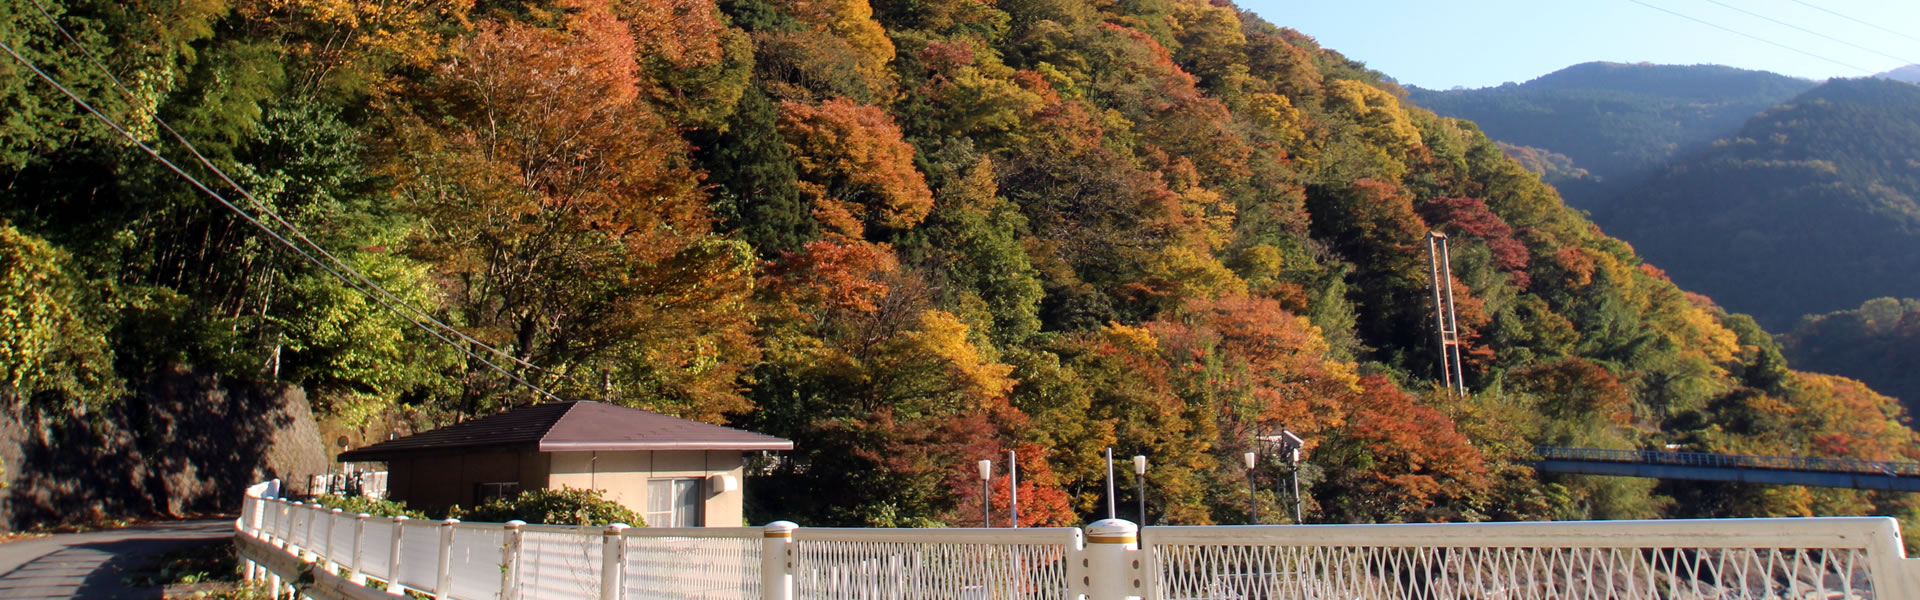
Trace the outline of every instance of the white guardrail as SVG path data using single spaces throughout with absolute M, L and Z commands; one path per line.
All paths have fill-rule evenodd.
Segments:
M 734 600 L 850 599 L 1073 600 L 1485 599 L 1490 600 L 1629 599 L 1920 599 L 1920 564 L 1905 557 L 1896 523 L 1890 517 L 1459 524 L 1149 527 L 1142 533 L 1130 522 L 1109 519 L 1079 528 L 985 529 L 871 529 L 803 528 L 781 521 L 762 528 L 671 528 L 582 527 L 377 518 L 272 498 L 265 484 L 249 490 L 236 537 L 249 581 L 267 581 L 276 598 L 387 599 L 407 594 L 464 600 L 652 598 Z

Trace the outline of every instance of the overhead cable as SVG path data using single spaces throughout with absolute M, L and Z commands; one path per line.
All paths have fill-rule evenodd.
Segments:
M 1861 24 L 1878 29 L 1882 31 L 1903 37 L 1911 40 L 1920 41 L 1920 37 L 1894 30 L 1869 21 L 1860 19 L 1800 0 L 1794 0 L 1796 3 L 1840 17 Z
M 1778 42 L 1734 29 L 1705 20 L 1677 12 L 1648 3 L 1642 0 L 1627 0 L 1629 1 L 1662 12 L 1690 20 L 1705 25 L 1815 58 L 1872 75 L 1874 71 L 1843 62 Z
M 570 376 L 545 369 L 479 340 L 440 320 L 400 298 L 305 235 L 297 226 L 283 218 L 267 204 L 261 201 L 200 152 L 194 145 L 156 113 L 153 118 L 156 124 L 190 152 L 199 164 L 213 173 L 252 204 L 259 212 L 291 232 L 293 236 L 321 255 L 390 302 L 407 309 L 401 316 L 410 320 L 409 313 L 434 325 L 466 342 L 526 368 L 548 373 L 572 380 Z M 91 65 L 104 76 L 131 102 L 139 103 L 137 96 L 81 42 L 58 22 L 38 0 L 31 1 L 41 16 L 65 38 L 69 44 L 87 57 Z M 368 291 L 360 286 L 353 286 L 364 293 Z
M 237 206 L 171 161 L 46 72 L 37 65 L 19 53 L 10 44 L 0 41 L 0 49 L 80 106 L 97 119 L 192 185 L 280 243 L 315 265 L 365 294 L 370 293 L 355 282 L 330 266 L 322 262 L 243 209 Z M 562 398 L 477 354 L 434 329 L 411 319 L 406 320 L 472 358 L 499 372 L 516 382 L 554 400 Z M 399 309 L 376 296 L 375 300 L 391 311 L 399 313 Z
M 1815 31 L 1800 26 L 1763 15 L 1717 0 L 1706 0 L 1711 3 L 1758 18 L 1762 19 L 1812 35 L 1895 60 L 1900 61 L 1904 64 L 1915 64 L 1920 62 L 1883 52 Z

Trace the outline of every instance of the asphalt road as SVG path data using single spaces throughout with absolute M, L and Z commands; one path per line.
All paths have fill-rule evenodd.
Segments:
M 18 600 L 67 599 L 158 599 L 163 596 L 160 587 L 135 588 L 122 581 L 150 563 L 154 557 L 180 545 L 230 538 L 234 534 L 233 521 L 223 519 L 172 522 L 123 529 L 70 534 L 61 534 L 0 544 L 0 598 Z

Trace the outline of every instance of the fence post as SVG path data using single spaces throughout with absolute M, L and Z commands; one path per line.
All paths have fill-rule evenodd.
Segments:
M 339 574 L 344 563 L 339 560 L 343 549 L 334 547 L 336 538 L 334 534 L 334 528 L 341 526 L 342 516 L 345 512 L 341 508 L 332 508 L 326 513 L 327 523 L 324 548 L 326 553 L 322 558 L 322 564 L 329 574 Z
M 453 526 L 459 523 L 459 519 L 447 518 L 440 523 L 439 532 L 439 543 L 436 567 L 436 580 L 434 594 L 435 600 L 447 600 L 450 596 L 450 571 L 452 551 Z
M 356 585 L 365 586 L 367 582 L 367 578 L 364 572 L 364 559 L 365 529 L 371 514 L 365 513 L 355 515 L 354 541 L 348 569 L 352 570 L 348 580 Z
M 512 520 L 505 523 L 505 539 L 503 544 L 501 593 L 499 597 L 503 600 L 519 600 L 519 557 L 522 545 L 522 528 L 526 523 L 520 520 Z
M 301 546 L 301 557 L 304 562 L 315 562 L 320 555 L 315 551 L 316 545 L 314 531 L 316 521 L 321 519 L 324 512 L 317 504 L 306 503 L 301 505 L 303 509 L 307 511 L 305 521 L 305 529 L 301 538 L 304 542 Z
M 271 544 L 277 537 L 277 516 L 279 509 L 276 500 L 265 500 L 262 505 L 261 510 L 267 514 L 262 516 L 259 538 Z
M 282 530 L 284 520 L 282 515 L 285 501 L 275 498 L 268 507 L 271 516 L 268 520 L 267 532 L 264 538 L 276 548 L 284 548 L 284 538 Z
M 407 588 L 401 583 L 401 574 L 402 562 L 401 558 L 402 540 L 405 530 L 404 524 L 410 518 L 402 515 L 393 517 L 392 522 L 393 531 L 390 544 L 388 580 L 387 590 L 391 595 L 405 597 Z
M 1087 587 L 1089 600 L 1121 600 L 1144 597 L 1143 578 L 1139 563 L 1144 553 L 1139 553 L 1138 526 L 1131 522 L 1119 519 L 1103 519 L 1086 526 Z
M 794 530 L 798 530 L 798 525 L 789 521 L 775 521 L 765 526 L 761 556 L 762 582 L 761 591 L 763 600 L 793 600 L 793 591 L 792 562 L 790 552 Z
M 623 532 L 631 526 L 623 523 L 615 523 L 606 527 L 603 533 L 603 540 L 600 596 L 601 600 L 619 600 L 622 595 L 625 565 L 624 556 L 625 542 Z
M 291 503 L 288 514 L 290 523 L 288 530 L 288 548 L 300 561 L 304 562 L 308 560 L 307 545 L 310 541 L 311 523 L 311 518 L 306 519 L 307 527 L 304 536 L 298 535 L 296 531 L 299 525 L 301 512 L 305 507 L 304 503 L 296 501 Z
M 1868 556 L 1872 571 L 1873 598 L 1908 598 L 1920 588 L 1920 569 L 1916 569 L 1912 560 L 1905 557 L 1905 548 L 1902 540 L 1898 522 L 1890 518 L 1884 518 L 1882 525 L 1869 540 Z

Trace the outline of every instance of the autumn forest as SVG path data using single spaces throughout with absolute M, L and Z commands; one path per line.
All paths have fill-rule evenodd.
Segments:
M 443 424 L 555 398 L 601 400 L 788 437 L 797 448 L 754 481 L 749 518 L 851 526 L 977 526 L 981 497 L 972 461 L 1019 451 L 1023 522 L 1067 526 L 1104 512 L 1102 449 L 1151 459 L 1148 511 L 1155 524 L 1246 523 L 1245 450 L 1284 427 L 1309 440 L 1301 477 L 1309 523 L 1881 514 L 1914 524 L 1920 504 L 1904 493 L 1538 474 L 1525 465 L 1535 444 L 1916 460 L 1920 452 L 1900 404 L 1851 379 L 1795 371 L 1756 321 L 1685 290 L 1596 227 L 1469 122 L 1435 116 L 1384 75 L 1222 0 L 214 0 L 0 0 L 0 40 L 239 208 L 337 257 L 302 257 L 179 177 L 9 56 L 0 61 L 0 393 L 13 410 L 83 421 L 141 399 L 142 382 L 172 371 L 300 386 L 322 419 L 355 427 L 396 417 Z M 1425 236 L 1448 234 L 1469 394 L 1457 398 L 1440 385 Z M 1264 502 L 1278 502 L 1284 461 L 1269 451 L 1257 473 Z M 989 500 L 1004 515 L 1005 480 Z

